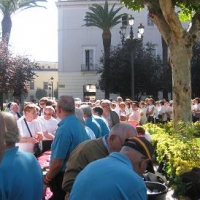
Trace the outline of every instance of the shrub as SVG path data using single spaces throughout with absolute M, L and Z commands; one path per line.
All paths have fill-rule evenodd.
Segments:
M 151 135 L 152 139 L 152 142 L 155 147 L 156 153 L 156 160 L 160 166 L 158 170 L 165 175 L 169 182 L 170 187 L 174 188 L 175 196 L 179 196 L 180 200 L 184 190 L 184 186 L 181 181 L 180 176 L 183 173 L 189 171 L 194 167 L 200 167 L 200 150 L 198 144 L 199 139 L 195 138 L 199 135 L 200 131 L 200 121 L 193 124 L 186 124 L 182 122 L 179 123 L 178 131 L 174 130 L 170 122 L 165 124 L 145 124 L 144 127 Z

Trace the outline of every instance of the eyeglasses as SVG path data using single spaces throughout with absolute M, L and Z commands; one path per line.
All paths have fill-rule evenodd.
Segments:
M 51 113 L 45 113 L 44 111 L 44 115 L 52 116 L 51 115 Z

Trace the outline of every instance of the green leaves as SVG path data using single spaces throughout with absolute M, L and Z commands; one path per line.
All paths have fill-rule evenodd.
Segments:
M 89 8 L 90 11 L 86 12 L 86 15 L 84 19 L 85 23 L 84 26 L 92 26 L 97 27 L 103 30 L 109 30 L 113 27 L 121 22 L 121 19 L 122 15 L 117 15 L 117 14 L 122 8 L 123 7 L 117 8 L 115 11 L 115 3 L 111 8 L 109 12 L 109 8 L 108 3 L 106 0 L 104 6 L 102 6 L 98 4 L 94 4 L 90 7 Z
M 179 19 L 182 21 L 188 21 L 191 19 L 192 13 L 196 13 L 194 12 L 200 13 L 200 1 L 198 0 L 171 0 L 172 2 L 173 7 L 178 10 Z M 146 6 L 151 12 L 152 10 L 155 12 L 159 10 L 160 10 L 159 0 L 130 0 L 121 0 L 121 1 L 127 8 L 132 9 L 138 11 L 144 8 Z

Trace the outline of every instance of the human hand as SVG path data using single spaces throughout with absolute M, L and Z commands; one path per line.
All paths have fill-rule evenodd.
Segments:
M 36 132 L 35 134 L 35 138 L 38 142 L 39 141 L 43 139 L 43 135 L 42 132 Z
M 29 139 L 28 137 L 28 142 L 33 144 L 37 143 L 37 140 L 35 138 L 31 137 Z

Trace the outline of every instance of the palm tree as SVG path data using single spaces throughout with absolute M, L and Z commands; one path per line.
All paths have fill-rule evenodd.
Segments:
M 121 20 L 122 14 L 118 15 L 116 14 L 123 8 L 121 7 L 117 9 L 115 10 L 114 11 L 115 3 L 112 7 L 109 12 L 108 5 L 108 1 L 106 0 L 104 6 L 102 6 L 98 4 L 94 4 L 88 9 L 92 12 L 86 12 L 86 17 L 85 15 L 84 21 L 86 22 L 84 26 L 92 27 L 91 26 L 97 27 L 103 30 L 102 37 L 104 49 L 104 68 L 106 76 L 105 81 L 105 98 L 108 99 L 109 99 L 109 92 L 107 88 L 110 88 L 108 87 L 107 87 L 109 83 L 108 78 L 109 74 L 106 72 L 108 72 L 109 62 L 110 53 L 111 39 L 111 34 L 110 29 L 121 22 Z
M 1 21 L 2 31 L 2 39 L 8 46 L 11 31 L 12 27 L 12 24 L 11 15 L 14 13 L 18 10 L 22 10 L 35 7 L 44 7 L 37 4 L 37 2 L 45 2 L 48 0 L 0 0 L 0 10 L 3 16 L 2 23 Z

